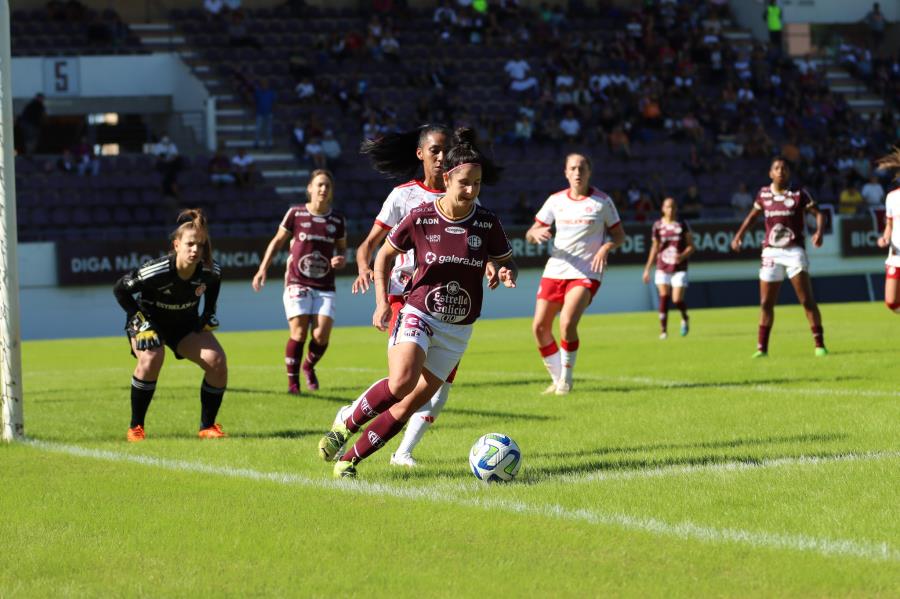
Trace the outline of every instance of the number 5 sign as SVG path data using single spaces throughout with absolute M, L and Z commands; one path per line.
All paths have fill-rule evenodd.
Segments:
M 43 86 L 44 94 L 49 97 L 56 96 L 80 96 L 80 66 L 78 57 L 59 57 L 57 58 L 45 58 L 43 64 Z

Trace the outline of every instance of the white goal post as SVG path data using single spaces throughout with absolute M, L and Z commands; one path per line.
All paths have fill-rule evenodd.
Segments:
M 8 0 L 0 0 L 0 404 L 0 424 L 2 428 L 2 440 L 9 442 L 24 437 L 24 427 L 21 361 L 21 348 L 17 247 L 17 229 L 14 160 L 14 127 L 11 82 L 11 44 L 10 9 Z

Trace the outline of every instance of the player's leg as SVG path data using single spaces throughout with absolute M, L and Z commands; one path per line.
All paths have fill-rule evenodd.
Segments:
M 668 306 L 671 295 L 671 289 L 670 285 L 657 283 L 658 296 L 659 300 L 658 305 L 658 314 L 660 325 L 660 339 L 667 339 Z
M 302 360 L 301 359 L 302 354 L 307 335 L 310 322 L 310 315 L 306 314 L 302 314 L 291 317 L 288 321 L 289 327 L 289 337 L 285 349 L 285 359 L 286 371 L 289 385 L 288 392 L 292 394 L 300 394 L 299 379 L 299 374 Z
M 798 300 L 803 307 L 813 336 L 817 356 L 823 356 L 828 354 L 824 343 L 824 332 L 822 324 L 820 311 L 815 300 L 811 284 L 811 279 L 807 271 L 801 271 L 791 276 L 790 281 L 796 293 Z
M 686 336 L 689 331 L 689 318 L 685 296 L 687 287 L 686 270 L 673 275 L 672 288 L 672 298 L 674 306 L 678 309 L 681 315 L 680 332 L 681 336 Z
M 390 464 L 396 466 L 415 467 L 417 464 L 411 453 L 434 422 L 441 411 L 447 400 L 458 368 L 458 363 L 444 382 L 427 402 L 408 420 L 403 437 L 396 451 L 391 457 Z
M 307 355 L 301 366 L 306 380 L 307 388 L 312 391 L 318 390 L 319 384 L 314 367 L 322 357 L 327 349 L 334 320 L 334 292 L 315 292 L 315 298 L 311 323 L 312 329 Z
M 127 437 L 129 441 L 136 442 L 144 439 L 144 427 L 146 414 L 155 391 L 156 385 L 165 357 L 164 346 L 147 350 L 137 350 L 135 339 L 130 339 L 132 351 L 137 361 L 132 377 L 131 388 L 131 421 Z
M 532 328 L 535 339 L 544 364 L 553 382 L 543 393 L 551 393 L 555 390 L 557 382 L 560 378 L 562 369 L 559 348 L 552 334 L 553 321 L 562 308 L 564 296 L 558 294 L 552 290 L 544 290 L 554 283 L 551 279 L 542 279 L 541 286 L 536 302 Z
M 763 357 L 767 355 L 770 334 L 774 321 L 774 309 L 781 286 L 781 281 L 766 281 L 760 280 L 760 304 L 761 310 L 758 331 L 758 338 L 757 351 L 753 357 Z
M 224 433 L 216 422 L 216 418 L 223 399 L 227 384 L 227 362 L 225 352 L 212 332 L 204 331 L 187 334 L 177 345 L 177 353 L 203 368 L 204 374 L 200 392 L 201 406 L 200 436 L 206 438 L 225 437 Z
M 900 314 L 900 268 L 892 266 L 886 267 L 885 290 L 884 296 L 886 307 L 896 314 Z
M 567 394 L 571 390 L 573 383 L 573 375 L 579 343 L 577 327 L 581 317 L 592 300 L 592 289 L 578 285 L 573 285 L 566 292 L 564 304 L 560 313 L 561 357 L 562 374 L 557 384 L 556 395 Z

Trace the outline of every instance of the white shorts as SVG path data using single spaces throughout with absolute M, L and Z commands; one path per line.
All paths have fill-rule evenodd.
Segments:
M 796 246 L 785 248 L 763 248 L 759 275 L 760 281 L 771 282 L 782 282 L 786 273 L 789 279 L 802 272 L 809 270 L 809 264 L 805 249 Z
M 684 288 L 688 286 L 688 280 L 687 271 L 677 271 L 673 273 L 669 273 L 656 269 L 655 274 L 654 281 L 656 285 L 667 285 L 678 288 Z
M 297 316 L 306 315 L 317 315 L 326 316 L 334 319 L 335 311 L 335 292 L 318 290 L 300 285 L 290 285 L 285 287 L 283 298 L 285 313 L 288 320 Z
M 445 323 L 433 318 L 406 304 L 401 310 L 399 318 L 394 324 L 389 342 L 390 346 L 406 342 L 416 343 L 426 354 L 425 369 L 444 381 L 460 361 L 467 346 L 473 330 L 472 325 L 461 325 Z
M 895 267 L 900 267 L 900 253 L 890 252 L 887 259 L 886 258 L 885 265 Z

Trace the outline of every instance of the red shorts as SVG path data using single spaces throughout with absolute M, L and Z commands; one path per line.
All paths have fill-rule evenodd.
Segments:
M 886 266 L 885 272 L 886 274 L 886 279 L 893 279 L 900 280 L 900 267 L 894 266 Z
M 582 287 L 586 288 L 590 291 L 591 299 L 595 296 L 601 284 L 599 280 L 587 278 L 573 279 L 561 279 L 541 278 L 540 283 L 536 298 L 555 303 L 564 303 L 564 299 L 567 292 L 571 289 L 577 287 Z

